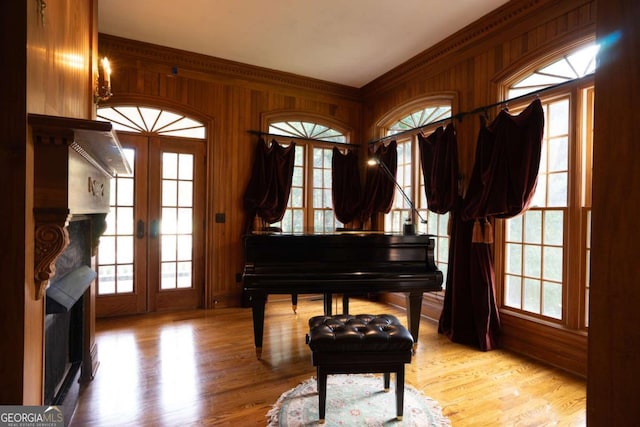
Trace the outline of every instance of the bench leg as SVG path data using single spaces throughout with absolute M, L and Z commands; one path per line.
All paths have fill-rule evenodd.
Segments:
M 386 372 L 383 374 L 384 382 L 384 390 L 385 392 L 389 391 L 390 387 L 390 372 Z
M 404 383 L 405 369 L 403 364 L 396 373 L 396 404 L 397 420 L 402 420 L 403 416 L 403 411 L 404 389 Z

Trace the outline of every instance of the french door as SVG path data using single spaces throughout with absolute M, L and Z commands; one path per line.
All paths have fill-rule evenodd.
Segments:
M 111 181 L 111 209 L 107 217 L 107 229 L 101 238 L 96 259 L 98 271 L 96 303 L 96 312 L 99 317 L 201 307 L 203 296 L 204 268 L 205 202 L 204 177 L 205 161 L 203 140 L 122 133 L 117 134 L 132 168 L 132 176 L 119 176 Z

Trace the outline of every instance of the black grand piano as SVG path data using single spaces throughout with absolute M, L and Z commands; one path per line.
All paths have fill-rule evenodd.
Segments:
M 332 234 L 252 234 L 244 236 L 245 264 L 243 278 L 244 290 L 252 305 L 255 347 L 257 356 L 261 357 L 264 326 L 265 303 L 269 294 L 325 294 L 325 311 L 330 310 L 331 294 L 355 294 L 389 292 L 402 292 L 406 294 L 408 328 L 417 344 L 423 292 L 442 291 L 443 276 L 434 263 L 434 241 L 431 235 L 409 235 L 362 232 L 347 232 Z

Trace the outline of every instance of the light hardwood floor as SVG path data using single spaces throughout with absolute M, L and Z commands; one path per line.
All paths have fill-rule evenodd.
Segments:
M 250 308 L 230 308 L 176 312 L 97 320 L 97 337 L 100 365 L 95 379 L 83 389 L 71 426 L 184 426 L 197 425 L 262 426 L 266 424 L 266 414 L 280 394 L 314 375 L 309 349 L 305 343 L 308 318 L 323 312 L 320 298 L 300 299 L 297 314 L 292 313 L 289 301 L 270 299 L 266 309 L 264 347 L 261 361 L 255 357 Z M 411 364 L 407 366 L 406 381 L 439 402 L 453 426 L 586 426 L 586 380 L 502 350 L 483 352 L 453 343 L 437 333 L 436 325 L 423 318 L 420 328 L 419 344 Z M 393 313 L 406 324 L 405 311 L 396 307 L 365 300 L 351 300 L 350 313 Z

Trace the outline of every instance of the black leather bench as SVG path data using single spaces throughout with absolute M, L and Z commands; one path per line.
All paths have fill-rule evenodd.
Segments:
M 310 331 L 307 337 L 307 343 L 312 351 L 312 361 L 317 370 L 317 379 L 319 398 L 319 420 L 321 424 L 325 419 L 327 375 L 335 374 L 384 373 L 384 390 L 389 390 L 391 372 L 396 374 L 396 415 L 398 420 L 402 419 L 403 411 L 405 364 L 411 362 L 414 341 L 412 336 L 396 317 L 388 314 L 374 315 L 366 314 L 352 315 L 345 314 L 330 316 L 315 316 L 309 320 Z

